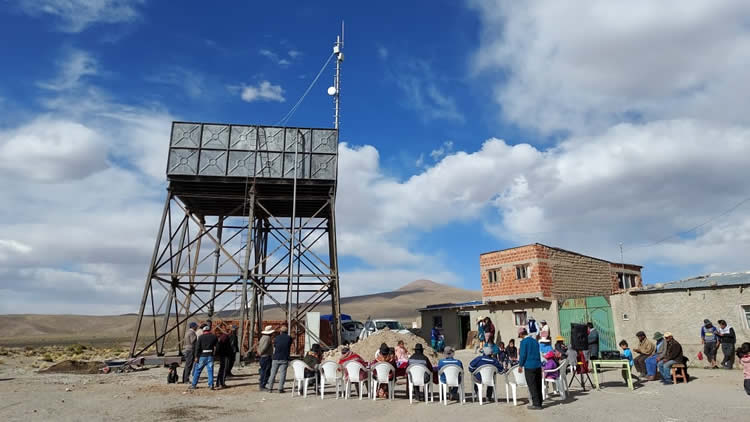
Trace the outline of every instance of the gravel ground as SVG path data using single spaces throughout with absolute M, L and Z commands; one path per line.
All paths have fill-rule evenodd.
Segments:
M 76 421 L 233 420 L 303 420 L 307 421 L 380 420 L 430 421 L 469 418 L 473 420 L 512 420 L 639 421 L 682 421 L 747 420 L 750 413 L 750 398 L 742 389 L 742 371 L 691 369 L 692 380 L 688 385 L 664 386 L 656 382 L 637 384 L 635 391 L 630 392 L 621 380 L 618 372 L 606 373 L 601 391 L 583 391 L 573 386 L 569 399 L 564 402 L 555 396 L 545 402 L 545 410 L 531 411 L 525 408 L 527 392 L 521 389 L 519 406 L 505 403 L 503 388 L 500 404 L 451 403 L 447 405 L 420 402 L 410 405 L 404 394 L 405 387 L 401 383 L 396 390 L 396 400 L 335 400 L 332 392 L 323 400 L 318 397 L 292 398 L 290 394 L 264 393 L 257 392 L 257 365 L 236 369 L 238 376 L 227 381 L 231 388 L 220 391 L 208 391 L 202 378 L 198 391 L 187 393 L 185 385 L 166 385 L 166 368 L 156 368 L 136 373 L 99 375 L 41 374 L 28 367 L 28 360 L 3 358 L 0 371 L 0 421 Z M 460 351 L 457 357 L 467 363 L 473 355 L 467 351 Z

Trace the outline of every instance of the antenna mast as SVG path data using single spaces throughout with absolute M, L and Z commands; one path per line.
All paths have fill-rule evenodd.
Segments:
M 339 129 L 340 109 L 340 78 L 341 64 L 344 59 L 343 49 L 344 43 L 344 23 L 342 20 L 341 34 L 337 39 L 333 47 L 333 52 L 336 56 L 336 70 L 333 87 L 335 108 L 334 124 L 334 128 L 338 130 Z

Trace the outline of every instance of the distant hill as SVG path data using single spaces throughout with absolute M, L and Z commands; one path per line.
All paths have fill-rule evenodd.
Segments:
M 49 344 L 60 344 L 81 342 L 104 343 L 127 343 L 131 338 L 137 315 L 132 314 L 112 316 L 58 315 L 45 315 L 29 314 L 27 315 L 0 315 L 0 324 L 3 328 L 3 334 L 0 338 L 0 345 Z M 468 290 L 442 284 L 429 280 L 416 280 L 394 291 L 367 295 L 349 297 L 341 299 L 341 311 L 363 321 L 368 317 L 393 318 L 409 324 L 420 316 L 417 309 L 432 304 L 476 300 L 481 298 L 481 292 Z M 276 307 L 267 306 L 264 319 L 282 319 L 282 312 Z M 324 302 L 314 309 L 322 314 L 330 313 L 330 302 Z

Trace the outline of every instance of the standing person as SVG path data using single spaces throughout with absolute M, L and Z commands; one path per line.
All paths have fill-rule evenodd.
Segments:
M 485 336 L 485 345 L 491 341 L 494 343 L 495 337 L 496 332 L 495 327 L 491 320 L 489 316 L 485 318 L 485 326 L 484 330 Z
M 193 369 L 195 357 L 194 348 L 197 337 L 196 331 L 198 324 L 194 321 L 189 324 L 189 328 L 185 334 L 183 344 L 183 356 L 185 360 L 185 366 L 183 371 L 181 383 L 185 384 L 190 382 L 190 376 Z
M 272 347 L 271 336 L 275 331 L 271 325 L 267 325 L 261 333 L 262 335 L 258 343 L 257 350 L 259 358 L 259 363 L 260 367 L 259 372 L 259 391 L 265 391 L 265 387 L 269 377 L 271 365 L 273 348 Z
M 522 339 L 520 344 L 519 373 L 524 373 L 529 390 L 531 402 L 527 407 L 533 410 L 542 409 L 542 368 L 539 344 L 533 336 L 528 335 L 527 330 L 521 326 L 517 335 Z
M 217 389 L 227 388 L 225 383 L 228 371 L 228 364 L 232 351 L 230 337 L 227 333 L 222 331 L 217 326 L 218 341 L 216 349 L 216 357 L 219 362 L 219 371 L 217 379 Z
M 527 326 L 527 334 L 535 338 L 538 336 L 539 332 L 539 328 L 537 323 L 534 317 L 533 316 L 529 316 Z
M 271 371 L 269 376 L 269 380 L 265 388 L 271 392 L 272 392 L 277 372 L 280 372 L 278 393 L 284 393 L 284 386 L 286 379 L 292 341 L 291 337 L 287 334 L 288 330 L 288 326 L 281 326 L 279 335 L 273 340 L 274 350 L 272 357 Z
M 634 367 L 634 361 L 632 353 L 626 340 L 622 339 L 619 343 L 619 345 L 622 350 L 621 357 L 628 360 L 629 367 Z M 628 383 L 628 371 L 623 368 L 622 373 L 623 380 Z
M 551 343 L 550 333 L 550 329 L 548 324 L 546 320 L 541 320 L 540 322 L 541 326 L 540 331 L 540 340 L 545 339 L 550 340 L 549 342 Z
M 440 332 L 437 326 L 433 326 L 431 330 L 431 346 L 433 350 L 437 351 L 438 349 L 438 341 L 440 336 Z
M 484 347 L 485 335 L 484 317 L 480 316 L 479 315 L 477 323 L 478 327 L 478 338 L 479 342 L 478 349 L 480 350 Z
M 736 336 L 733 327 L 729 326 L 728 325 L 725 320 L 718 320 L 719 328 L 718 332 L 720 344 L 724 357 L 721 363 L 722 367 L 728 369 L 732 369 L 734 364 Z
M 664 335 L 666 343 L 666 348 L 663 356 L 660 361 L 659 368 L 662 378 L 662 383 L 667 384 L 672 384 L 671 373 L 671 366 L 677 363 L 683 363 L 684 358 L 681 345 L 674 339 L 671 332 L 665 332 Z
M 599 353 L 599 335 L 597 330 L 594 326 L 592 322 L 588 322 L 587 324 L 589 331 L 587 339 L 588 342 L 589 360 L 593 360 L 598 359 Z
M 646 364 L 646 360 L 655 353 L 656 349 L 654 343 L 647 339 L 646 332 L 640 331 L 636 333 L 639 343 L 637 347 L 632 350 L 639 354 L 634 360 L 633 364 L 638 373 L 643 377 L 647 376 Z
M 193 391 L 196 387 L 200 376 L 204 367 L 207 367 L 208 379 L 208 385 L 211 390 L 214 390 L 213 377 L 213 373 L 214 355 L 217 347 L 218 339 L 215 334 L 211 333 L 210 326 L 205 326 L 203 334 L 199 336 L 196 342 L 194 350 L 196 356 L 194 360 L 196 364 L 194 368 L 192 384 L 189 389 Z
M 234 375 L 232 372 L 237 356 L 240 351 L 237 331 L 239 327 L 235 324 L 233 324 L 229 336 L 230 345 L 232 352 L 229 357 L 226 376 L 229 377 L 233 377 Z
M 744 388 L 747 394 L 750 395 L 750 343 L 746 342 L 741 345 L 736 352 L 741 364 L 743 365 L 744 384 Z
M 716 361 L 716 356 L 719 346 L 718 337 L 718 332 L 717 328 L 713 326 L 710 320 L 704 318 L 704 323 L 701 329 L 701 342 L 703 345 L 703 353 L 707 359 L 708 365 L 705 366 L 705 369 L 715 369 L 719 367 Z

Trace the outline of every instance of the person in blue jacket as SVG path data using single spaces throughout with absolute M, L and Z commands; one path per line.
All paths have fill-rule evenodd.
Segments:
M 526 328 L 521 327 L 518 334 L 521 339 L 520 345 L 519 368 L 519 372 L 524 374 L 528 387 L 531 398 L 531 402 L 527 407 L 534 410 L 542 409 L 542 367 L 539 344 L 534 337 L 528 335 Z
M 483 354 L 473 359 L 470 363 L 468 369 L 472 374 L 478 368 L 484 365 L 492 365 L 496 367 L 499 373 L 504 372 L 504 368 L 500 362 L 492 357 L 493 352 L 493 348 L 486 345 L 483 349 Z M 488 387 L 486 397 L 489 398 L 494 396 L 494 391 L 492 387 Z M 479 383 L 482 382 L 480 373 L 476 373 L 474 376 L 474 380 Z M 474 388 L 474 395 L 478 394 L 478 390 L 475 383 Z
M 439 329 L 435 326 L 434 325 L 431 331 L 431 346 L 433 350 L 438 351 L 438 343 L 440 335 L 440 333 Z
M 439 360 L 438 365 L 438 371 L 440 371 L 444 366 L 449 365 L 457 365 L 463 370 L 463 366 L 462 362 L 454 357 L 455 350 L 450 346 L 446 346 L 444 350 L 445 357 Z M 450 387 L 448 394 L 448 400 L 455 400 L 457 396 L 458 392 L 458 387 Z M 440 380 L 442 383 L 446 383 L 446 378 L 444 374 L 440 374 Z M 459 372 L 459 383 L 463 375 L 463 371 Z

